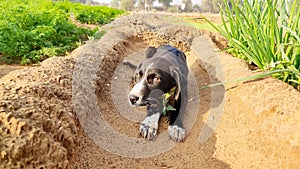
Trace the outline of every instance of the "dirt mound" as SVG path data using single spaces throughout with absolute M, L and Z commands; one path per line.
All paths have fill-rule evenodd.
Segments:
M 1 78 L 12 71 L 20 69 L 25 68 L 25 66 L 15 65 L 9 65 L 1 64 L 0 62 L 0 78 Z M 1 54 L 0 56 L 1 58 Z
M 19 168 L 30 167 L 34 167 L 39 168 L 45 166 L 53 168 L 64 168 L 68 166 L 68 159 L 74 152 L 68 147 L 75 144 L 75 137 L 77 130 L 70 102 L 71 96 L 71 71 L 70 65 L 72 61 L 65 58 L 53 58 L 46 61 L 39 67 L 27 68 L 15 71 L 6 76 L 1 79 L 0 93 L 1 139 L 1 168 L 10 168 L 14 166 Z
M 40 67 L 27 68 L 15 71 L 3 77 L 0 81 L 0 149 L 1 155 L 0 168 L 200 168 L 262 168 L 266 166 L 270 168 L 299 168 L 300 160 L 300 119 L 299 110 L 300 94 L 296 90 L 284 83 L 271 78 L 208 89 L 198 90 L 202 85 L 225 80 L 229 80 L 252 75 L 245 63 L 224 53 L 214 53 L 213 42 L 221 48 L 226 45 L 221 37 L 186 26 L 182 20 L 165 15 L 145 14 L 137 14 L 118 19 L 102 28 L 107 32 L 99 41 L 90 41 L 85 45 L 79 48 L 68 57 L 62 58 L 52 58 L 44 61 Z M 170 44 L 184 51 L 187 55 L 190 70 L 189 91 L 189 112 L 186 123 L 190 125 L 187 137 L 183 143 L 177 144 L 168 139 L 165 133 L 166 124 L 163 118 L 160 122 L 161 126 L 158 138 L 153 142 L 147 142 L 138 137 L 139 121 L 144 115 L 143 110 L 127 107 L 126 95 L 131 74 L 133 70 L 130 65 L 136 65 L 143 57 L 144 50 L 150 45 L 157 46 L 164 43 Z M 209 138 L 199 143 L 203 137 Z

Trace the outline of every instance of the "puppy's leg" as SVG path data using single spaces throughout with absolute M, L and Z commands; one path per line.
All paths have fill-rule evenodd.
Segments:
M 185 130 L 183 126 L 182 119 L 183 113 L 185 112 L 186 102 L 184 99 L 183 101 L 181 95 L 178 100 L 178 101 L 175 102 L 175 111 L 170 112 L 169 119 L 169 124 L 168 131 L 169 137 L 173 140 L 177 142 L 180 142 L 184 140 L 186 134 Z
M 162 107 L 157 104 L 152 104 L 147 107 L 147 115 L 143 122 L 141 123 L 140 128 L 140 135 L 146 139 L 149 140 L 153 140 L 156 138 L 158 130 L 158 122 L 160 118 L 161 112 Z

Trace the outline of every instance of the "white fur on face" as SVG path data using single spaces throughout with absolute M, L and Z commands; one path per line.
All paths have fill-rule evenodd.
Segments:
M 160 113 L 157 113 L 150 116 L 147 116 L 144 120 L 140 126 L 140 132 L 141 136 L 147 139 L 148 140 L 154 140 L 157 135 L 158 127 L 158 122 L 160 117 Z
M 134 85 L 134 86 L 131 90 L 129 94 L 129 96 L 137 96 L 139 98 L 135 104 L 133 105 L 137 106 L 142 105 L 144 96 L 144 92 L 145 92 L 147 86 L 145 85 L 147 82 L 147 76 L 146 76 L 149 69 L 149 67 L 151 67 L 153 63 L 151 63 L 146 70 L 142 79 Z M 130 104 L 132 103 L 129 100 Z
M 129 94 L 130 95 L 131 95 L 139 97 L 139 98 L 135 104 L 136 105 L 138 105 L 142 104 L 143 100 L 142 100 L 144 95 L 143 92 L 145 90 L 146 86 L 144 85 L 145 83 L 146 78 L 144 76 L 143 79 L 141 79 L 138 83 L 137 82 L 131 90 Z
M 184 141 L 183 140 L 185 137 L 185 129 L 182 128 L 176 125 L 170 125 L 168 128 L 168 133 L 170 138 L 175 141 L 178 142 Z

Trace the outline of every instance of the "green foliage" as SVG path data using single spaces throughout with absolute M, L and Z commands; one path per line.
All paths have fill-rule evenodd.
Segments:
M 184 21 L 187 21 L 188 25 L 198 29 L 205 30 L 207 30 L 211 32 L 216 32 L 216 31 L 213 26 L 210 26 L 212 25 L 206 22 L 200 22 L 196 20 L 198 19 L 187 17 L 186 17 L 182 19 L 184 19 Z M 213 23 L 216 24 L 214 25 L 219 27 L 222 28 L 222 24 L 217 23 Z
M 162 113 L 164 115 L 168 114 L 167 113 L 167 111 L 174 111 L 176 110 L 172 105 L 168 104 L 169 100 L 173 95 L 174 97 L 175 92 L 175 88 L 171 89 L 168 93 L 166 93 L 162 96 L 163 98 L 163 105 L 164 105 Z
M 262 1 L 256 0 L 246 1 L 242 4 L 234 3 L 234 1 L 230 0 L 232 7 L 231 9 L 228 4 L 221 11 L 221 13 L 224 29 L 220 29 L 220 28 L 211 23 L 229 42 L 229 46 L 228 51 L 233 54 L 233 55 L 253 63 L 263 70 L 272 72 L 273 71 L 280 73 L 274 73 L 273 76 L 290 84 L 296 87 L 300 84 L 300 40 L 299 36 L 300 22 L 300 6 L 299 2 L 295 1 L 291 4 L 284 0 L 268 0 Z M 276 70 L 287 70 L 285 71 L 274 71 Z
M 93 36 L 94 40 L 98 40 L 107 32 L 103 30 L 96 32 Z
M 88 40 L 98 29 L 93 30 L 89 29 L 76 27 L 69 18 L 72 11 L 80 16 L 80 11 L 76 11 L 76 7 L 82 6 L 81 7 L 82 12 L 85 6 L 87 11 L 92 11 L 89 7 L 78 4 L 74 4 L 69 2 L 53 2 L 50 0 L 37 0 L 33 1 L 29 0 L 4 0 L 0 2 L 0 52 L 2 61 L 17 62 L 24 64 L 36 63 L 49 57 L 63 55 L 68 51 L 70 51 L 78 47 L 82 41 Z M 111 17 L 116 17 L 118 12 L 114 12 L 110 13 L 111 11 L 101 7 L 103 11 L 100 16 L 105 16 L 101 23 L 106 23 L 112 20 Z M 97 15 L 96 10 L 94 15 Z
M 76 19 L 82 23 L 95 24 L 101 25 L 106 24 L 110 22 L 115 18 L 120 15 L 124 13 L 124 11 L 120 10 L 118 10 L 104 6 L 98 7 L 100 6 L 88 6 L 77 3 L 72 3 L 68 1 L 59 1 L 61 2 L 56 2 L 54 5 L 63 10 L 67 13 L 70 13 L 74 15 Z

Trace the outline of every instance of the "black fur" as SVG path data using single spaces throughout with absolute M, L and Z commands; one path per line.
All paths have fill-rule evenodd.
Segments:
M 134 83 L 141 83 L 138 85 L 142 85 L 142 89 L 140 91 L 142 98 L 133 95 L 129 95 L 129 99 L 132 105 L 137 103 L 140 98 L 141 103 L 136 106 L 147 106 L 147 116 L 150 116 L 157 112 L 162 113 L 163 108 L 162 97 L 163 94 L 168 92 L 175 87 L 175 94 L 170 104 L 177 110 L 168 112 L 169 118 L 169 125 L 176 125 L 181 128 L 184 128 L 182 121 L 182 117 L 186 110 L 187 98 L 187 82 L 188 70 L 186 62 L 186 58 L 185 54 L 181 51 L 171 46 L 167 45 L 162 45 L 157 48 L 149 47 L 146 52 L 146 59 L 140 63 L 135 72 L 134 79 L 133 77 Z

